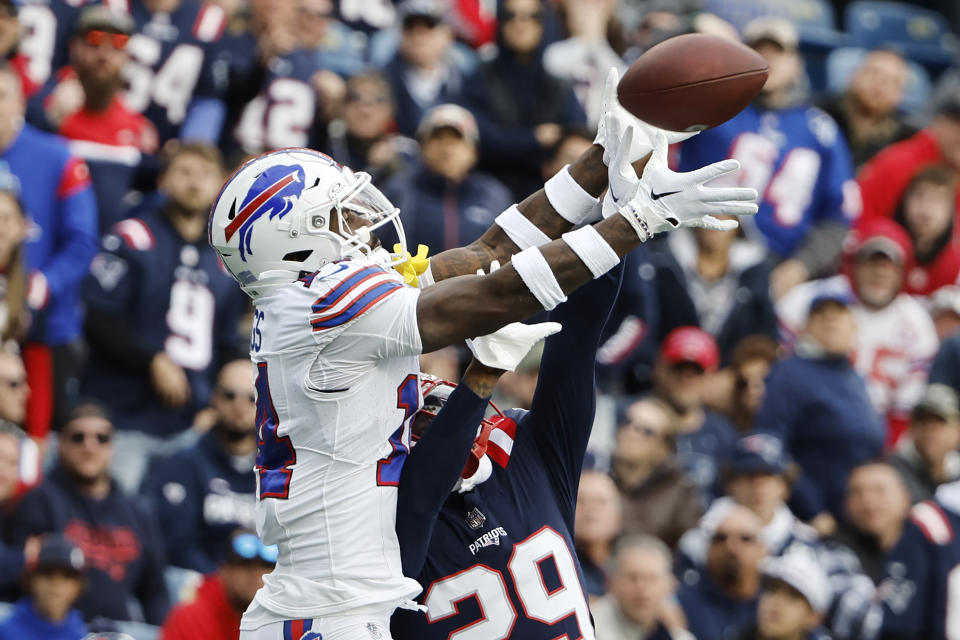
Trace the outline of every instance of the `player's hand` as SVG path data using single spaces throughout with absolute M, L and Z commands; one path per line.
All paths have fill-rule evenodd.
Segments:
M 687 173 L 680 173 L 670 170 L 667 163 L 668 142 L 663 132 L 658 132 L 651 157 L 644 168 L 643 177 L 638 179 L 629 159 L 628 143 L 637 132 L 630 125 L 622 137 L 624 141 L 608 170 L 609 186 L 603 205 L 604 218 L 619 212 L 631 223 L 641 240 L 646 240 L 655 233 L 672 230 L 683 226 L 725 231 L 737 229 L 737 220 L 719 220 L 710 214 L 738 216 L 755 214 L 758 209 L 756 202 L 758 195 L 753 188 L 729 187 L 717 188 L 704 186 L 711 180 L 739 169 L 739 162 L 732 159 L 724 160 Z
M 661 132 L 665 135 L 668 144 L 680 142 L 695 135 L 700 132 L 674 132 L 661 129 L 645 122 L 633 115 L 620 105 L 617 96 L 617 86 L 619 82 L 619 73 L 615 67 L 611 67 L 606 78 L 597 133 L 594 143 L 604 148 L 603 161 L 608 168 L 622 145 L 627 147 L 627 157 L 631 163 L 637 162 L 652 151 L 657 133 Z M 622 136 L 630 126 L 634 126 L 634 137 L 624 144 Z
M 164 352 L 158 352 L 151 361 L 149 371 L 150 379 L 155 391 L 161 400 L 170 407 L 182 407 L 189 401 L 191 393 L 189 381 L 184 370 Z
M 562 330 L 562 325 L 555 322 L 547 322 L 528 325 L 517 322 L 507 325 L 493 333 L 466 341 L 468 347 L 476 360 L 488 367 L 509 371 L 514 371 L 519 364 L 536 343 Z

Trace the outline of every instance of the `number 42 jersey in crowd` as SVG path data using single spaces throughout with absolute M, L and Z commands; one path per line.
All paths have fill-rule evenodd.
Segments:
M 257 531 L 265 543 L 279 545 L 278 561 L 241 621 L 241 629 L 249 632 L 278 621 L 367 612 L 364 608 L 391 609 L 420 592 L 416 581 L 403 577 L 395 528 L 397 485 L 410 440 L 409 421 L 421 405 L 418 358 L 422 348 L 415 313 L 420 290 L 404 285 L 398 273 L 376 265 L 346 260 L 329 264 L 296 282 L 277 285 L 255 302 L 250 355 L 256 368 L 258 450 L 257 463 Z

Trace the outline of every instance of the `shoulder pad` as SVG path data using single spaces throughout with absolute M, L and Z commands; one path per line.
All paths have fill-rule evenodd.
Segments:
M 910 518 L 922 531 L 927 540 L 935 544 L 942 545 L 950 543 L 954 537 L 954 531 L 949 519 L 940 506 L 932 501 L 925 501 L 917 504 L 911 509 Z
M 116 223 L 112 228 L 110 234 L 104 238 L 104 247 L 113 251 L 113 247 L 107 246 L 109 236 L 111 235 L 118 238 L 130 248 L 136 251 L 147 251 L 152 249 L 155 245 L 155 239 L 153 234 L 148 225 L 143 221 L 137 218 L 129 218 Z

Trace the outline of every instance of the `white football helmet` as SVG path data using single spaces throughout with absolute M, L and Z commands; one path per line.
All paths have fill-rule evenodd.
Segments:
M 386 265 L 398 264 L 407 259 L 402 252 L 399 258 L 381 248 L 370 247 L 371 232 L 389 223 L 393 224 L 399 242 L 405 247 L 405 238 L 398 210 L 372 183 L 366 172 L 355 172 L 324 154 L 309 149 L 293 148 L 268 152 L 245 163 L 227 180 L 213 205 L 209 223 L 209 242 L 218 253 L 225 267 L 250 297 L 257 298 L 268 287 L 295 281 L 301 272 L 313 272 L 329 262 L 347 258 L 373 261 Z M 344 213 L 348 211 L 371 224 L 352 229 Z

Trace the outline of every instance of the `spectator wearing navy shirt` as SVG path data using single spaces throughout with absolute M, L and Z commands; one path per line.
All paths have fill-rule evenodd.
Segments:
M 707 375 L 715 370 L 719 362 L 719 353 L 714 338 L 698 327 L 685 326 L 672 330 L 662 342 L 659 356 L 653 372 L 654 395 L 667 403 L 678 414 L 674 441 L 678 459 L 692 481 L 697 485 L 704 505 L 709 504 L 717 492 L 720 468 L 732 454 L 736 439 L 733 427 L 724 417 L 704 407 L 703 396 Z
M 153 517 L 135 500 L 127 496 L 110 476 L 108 470 L 113 452 L 114 427 L 100 406 L 89 403 L 76 405 L 59 435 L 59 462 L 39 486 L 26 494 L 19 503 L 13 522 L 12 541 L 22 545 L 29 537 L 47 533 L 61 533 L 83 551 L 88 561 L 87 574 L 88 587 L 76 604 L 87 620 L 103 617 L 113 620 L 130 620 L 135 615 L 129 600 L 137 599 L 146 622 L 159 625 L 170 606 L 163 575 L 164 560 L 162 541 L 157 534 L 158 526 Z
M 400 209 L 409 248 L 424 243 L 435 253 L 467 244 L 479 238 L 492 223 L 495 217 L 510 206 L 512 200 L 510 192 L 493 177 L 472 170 L 476 164 L 478 135 L 476 122 L 468 110 L 453 104 L 444 104 L 433 108 L 424 117 L 418 129 L 418 138 L 421 144 L 421 162 L 391 179 L 385 187 L 385 194 Z
M 0 63 L 0 161 L 21 181 L 21 206 L 31 221 L 26 246 L 26 262 L 29 280 L 26 301 L 34 315 L 23 354 L 33 392 L 28 415 L 28 431 L 37 438 L 45 436 L 51 424 L 60 422 L 68 407 L 67 394 L 68 382 L 76 372 L 83 315 L 80 306 L 80 284 L 96 251 L 98 234 L 96 205 L 88 168 L 83 160 L 72 155 L 62 140 L 24 124 L 25 104 L 19 77 L 10 66 Z
M 83 379 L 82 392 L 108 405 L 118 428 L 116 476 L 129 492 L 137 489 L 150 456 L 167 455 L 194 437 L 190 429 L 198 412 L 207 407 L 219 365 L 235 357 L 244 345 L 238 334 L 238 323 L 247 301 L 223 269 L 207 240 L 207 214 L 224 176 L 218 150 L 201 144 L 184 144 L 170 157 L 159 182 L 160 196 L 146 202 L 135 215 L 116 224 L 104 238 L 102 251 L 95 259 L 83 292 L 88 311 L 87 338 L 90 345 L 90 362 Z
M 606 590 L 606 568 L 613 552 L 613 543 L 622 532 L 623 504 L 616 487 L 608 474 L 594 470 L 587 470 L 581 476 L 578 489 L 574 523 L 576 553 L 584 575 L 584 589 L 590 597 L 603 595 Z
M 211 399 L 215 420 L 214 426 L 195 445 L 175 453 L 154 465 L 152 473 L 145 481 L 145 493 L 154 507 L 168 551 L 168 560 L 170 564 L 207 574 L 215 571 L 224 549 L 223 541 L 234 529 L 255 527 L 254 514 L 256 477 L 251 471 L 256 457 L 255 402 L 253 373 L 249 360 L 234 360 L 221 368 Z

